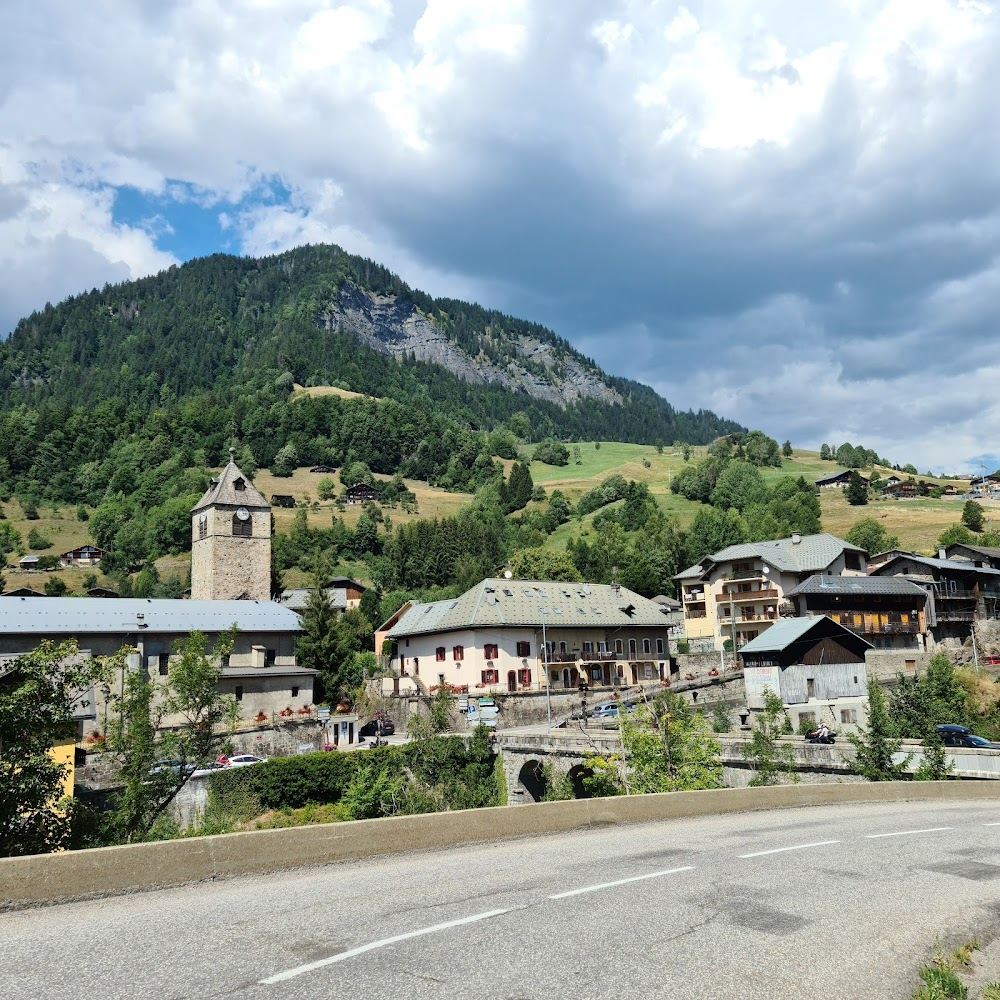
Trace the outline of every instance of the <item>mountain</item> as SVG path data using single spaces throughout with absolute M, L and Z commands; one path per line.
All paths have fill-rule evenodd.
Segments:
M 680 414 L 645 385 L 608 376 L 564 340 L 543 327 L 467 303 L 431 297 L 409 287 L 387 269 L 332 246 L 308 246 L 262 260 L 219 255 L 192 261 L 154 276 L 73 297 L 25 318 L 0 348 L 0 397 L 6 405 L 50 399 L 75 404 L 123 392 L 122 380 L 152 379 L 174 396 L 232 385 L 253 385 L 287 371 L 301 384 L 336 384 L 375 395 L 410 395 L 417 390 L 411 379 L 389 377 L 390 368 L 365 357 L 372 351 L 405 367 L 434 365 L 469 385 L 501 390 L 510 400 L 499 409 L 515 412 L 538 402 L 558 433 L 575 434 L 576 415 L 564 411 L 583 401 L 601 406 L 587 436 L 622 429 L 609 408 L 642 411 L 649 425 L 632 427 L 625 437 L 640 440 L 679 435 L 696 444 L 741 427 L 706 411 Z M 432 396 L 448 395 L 438 384 L 443 373 L 421 370 L 418 379 Z M 484 426 L 495 420 L 496 400 L 477 416 Z M 484 395 L 459 392 L 473 408 Z
M 214 254 L 139 280 L 92 290 L 31 314 L 0 347 L 0 488 L 41 498 L 94 504 L 114 492 L 128 494 L 136 475 L 171 460 L 161 479 L 176 481 L 179 468 L 222 464 L 232 443 L 241 448 L 241 460 L 274 468 L 365 461 L 376 472 L 404 474 L 454 489 L 471 490 L 496 475 L 484 432 L 508 426 L 519 438 L 703 443 L 743 428 L 706 410 L 679 412 L 646 385 L 608 375 L 563 339 L 539 325 L 454 299 L 436 299 L 410 287 L 384 267 L 331 246 L 308 246 L 263 259 Z M 307 398 L 292 393 L 293 385 L 341 387 L 376 399 Z

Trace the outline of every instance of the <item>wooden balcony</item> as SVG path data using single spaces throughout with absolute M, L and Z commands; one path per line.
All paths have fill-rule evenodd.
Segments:
M 776 600 L 779 596 L 777 590 L 768 588 L 749 591 L 737 592 L 725 592 L 719 596 L 717 603 L 721 605 L 732 603 L 738 604 L 743 602 L 769 600 Z

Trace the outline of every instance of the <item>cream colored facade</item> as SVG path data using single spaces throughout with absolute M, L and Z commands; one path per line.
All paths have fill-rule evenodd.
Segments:
M 660 680 L 669 675 L 668 626 L 660 628 L 639 627 L 618 630 L 554 628 L 546 629 L 544 644 L 541 629 L 514 626 L 450 631 L 411 636 L 398 639 L 396 663 L 401 675 L 414 677 L 429 689 L 444 684 L 471 692 L 545 690 L 546 665 L 552 689 L 577 689 L 582 671 L 591 687 Z
M 799 541 L 793 535 L 782 552 L 766 550 L 777 543 L 761 543 L 759 552 L 751 552 L 752 545 L 731 546 L 735 554 L 729 555 L 727 549 L 702 561 L 702 574 L 690 577 L 690 570 L 680 576 L 681 598 L 684 610 L 684 632 L 692 651 L 722 650 L 729 639 L 737 650 L 779 620 L 784 595 L 806 579 L 818 574 L 838 576 L 866 576 L 867 567 L 865 554 L 849 546 L 834 554 L 825 565 L 811 565 L 808 557 L 792 568 L 798 555 L 797 546 L 823 536 L 809 536 Z

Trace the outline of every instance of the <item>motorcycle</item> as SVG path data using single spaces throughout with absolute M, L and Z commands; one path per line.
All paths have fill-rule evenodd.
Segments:
M 805 738 L 808 743 L 830 745 L 835 744 L 836 733 L 828 730 L 824 732 L 818 729 L 806 733 Z

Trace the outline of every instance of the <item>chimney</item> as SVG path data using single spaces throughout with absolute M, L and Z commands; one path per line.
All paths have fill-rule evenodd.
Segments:
M 945 561 L 948 557 L 947 556 L 946 549 L 942 547 L 938 551 L 938 558 Z
M 793 532 L 791 537 L 791 541 L 792 545 L 796 545 L 800 544 L 801 540 L 801 535 L 797 532 Z

